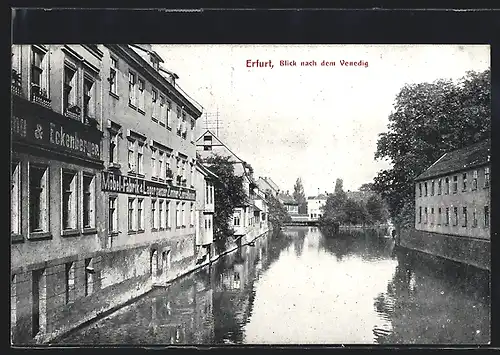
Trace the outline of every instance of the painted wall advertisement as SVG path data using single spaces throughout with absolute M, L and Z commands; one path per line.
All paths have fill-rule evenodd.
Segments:
M 102 191 L 148 196 L 189 200 L 195 200 L 196 196 L 193 190 L 177 186 L 170 185 L 147 180 L 139 178 L 116 174 L 104 171 L 101 172 L 102 182 Z

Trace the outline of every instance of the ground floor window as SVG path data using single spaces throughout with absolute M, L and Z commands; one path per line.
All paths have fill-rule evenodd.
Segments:
M 135 215 L 135 199 L 133 198 L 129 198 L 128 201 L 128 230 L 130 231 L 134 231 L 135 229 L 135 220 L 136 222 Z
M 21 206 L 20 202 L 21 198 L 21 176 L 20 172 L 21 168 L 19 162 L 12 162 L 11 167 L 11 234 L 20 234 L 21 228 L 20 229 L 21 215 Z
M 84 174 L 83 177 L 83 211 L 83 228 L 91 228 L 95 227 L 95 177 L 91 175 Z
M 86 259 L 85 260 L 85 296 L 87 296 L 93 293 L 94 285 L 94 277 L 93 279 L 94 272 L 92 260 L 92 258 L 88 258 Z
M 118 223 L 117 202 L 117 197 L 115 196 L 111 196 L 109 197 L 108 206 L 108 230 L 110 233 L 115 232 L 117 232 L 118 228 Z
M 62 224 L 63 230 L 73 229 L 77 228 L 77 220 L 76 216 L 77 202 L 77 176 L 76 172 L 68 171 L 63 171 L 62 174 Z
M 49 207 L 48 202 L 49 198 L 48 179 L 48 167 L 36 166 L 32 165 L 29 169 L 29 226 L 30 232 L 34 232 L 47 231 L 48 229 Z
M 67 304 L 74 301 L 75 299 L 76 294 L 75 289 L 75 267 L 74 262 L 70 262 L 65 264 L 65 296 L 66 304 Z

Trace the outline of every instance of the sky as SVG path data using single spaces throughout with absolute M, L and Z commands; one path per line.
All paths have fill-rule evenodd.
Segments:
M 372 182 L 378 171 L 389 168 L 391 163 L 374 159 L 378 135 L 387 130 L 388 119 L 396 96 L 405 84 L 431 82 L 437 79 L 460 79 L 470 70 L 482 71 L 490 67 L 490 48 L 486 45 L 153 45 L 153 49 L 164 59 L 164 67 L 180 76 L 176 82 L 186 93 L 203 107 L 203 115 L 197 121 L 197 136 L 201 135 L 207 127 L 216 133 L 217 117 L 219 122 L 218 137 L 240 158 L 252 165 L 255 178 L 268 176 L 283 190 L 292 193 L 295 182 L 300 176 L 307 197 L 322 192 L 333 192 L 336 178 L 343 179 L 344 190 L 357 190 L 363 183 Z M 257 60 L 272 63 L 273 67 L 250 67 Z M 296 66 L 280 66 L 280 61 L 295 61 Z M 360 66 L 342 66 L 342 61 L 362 63 Z M 314 61 L 317 66 L 301 66 L 301 61 Z M 322 60 L 335 62 L 335 66 L 321 66 Z

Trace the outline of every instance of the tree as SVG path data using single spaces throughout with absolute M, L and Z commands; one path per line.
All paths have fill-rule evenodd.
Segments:
M 283 224 L 283 223 L 291 221 L 291 217 L 282 203 L 275 197 L 270 194 L 267 194 L 266 198 L 268 205 L 268 219 L 271 224 L 273 229 L 279 229 Z
M 366 209 L 370 217 L 373 222 L 383 222 L 387 220 L 389 216 L 389 214 L 386 206 L 382 199 L 377 195 L 373 195 L 368 198 L 366 205 Z
M 373 185 L 375 184 L 371 183 L 365 183 L 360 186 L 359 191 L 373 191 L 374 186 Z
M 219 252 L 225 249 L 227 238 L 234 234 L 231 224 L 235 208 L 242 205 L 246 198 L 245 192 L 243 186 L 243 177 L 234 175 L 234 165 L 230 162 L 230 158 L 214 154 L 203 161 L 209 168 L 213 172 L 219 177 L 219 181 L 214 188 L 214 199 L 215 205 L 213 225 L 214 231 L 214 240 Z
M 368 214 L 364 205 L 363 201 L 358 202 L 352 199 L 347 198 L 345 202 L 343 208 L 345 212 L 345 217 L 343 223 L 355 225 L 368 223 Z
M 307 204 L 304 190 L 302 182 L 300 176 L 296 181 L 294 188 L 293 197 L 296 202 L 298 202 L 299 206 L 299 214 L 306 214 L 307 212 Z
M 343 223 L 347 220 L 347 216 L 345 208 L 345 205 L 347 201 L 347 197 L 345 193 L 341 188 L 341 183 L 339 186 L 338 182 L 341 179 L 337 179 L 337 184 L 336 183 L 335 193 L 329 194 L 326 201 L 324 206 L 322 206 L 322 216 L 320 219 L 320 224 L 339 224 Z M 338 185 L 340 189 L 336 189 Z
M 336 181 L 334 191 L 335 194 L 340 195 L 346 195 L 343 189 L 343 180 L 341 178 L 337 178 Z
M 392 168 L 380 171 L 374 179 L 374 188 L 388 204 L 389 210 L 396 223 L 403 226 L 414 221 L 414 179 L 446 152 L 467 146 L 490 137 L 491 133 L 490 91 L 490 69 L 481 73 L 469 72 L 457 83 L 447 80 L 439 80 L 432 83 L 425 83 L 405 85 L 395 99 L 394 110 L 389 116 L 388 131 L 379 135 L 375 159 L 388 159 L 392 164 Z

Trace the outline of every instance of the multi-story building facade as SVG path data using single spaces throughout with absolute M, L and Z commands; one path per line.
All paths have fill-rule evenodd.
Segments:
M 195 216 L 196 224 L 196 244 L 198 248 L 198 257 L 197 262 L 199 263 L 211 258 L 214 253 L 212 248 L 214 239 L 213 228 L 213 217 L 215 210 L 214 191 L 216 182 L 218 177 L 206 167 L 199 162 L 196 163 L 195 183 L 195 187 L 198 192 L 196 196 Z
M 307 198 L 307 211 L 309 216 L 309 220 L 312 221 L 317 221 L 323 215 L 323 211 L 322 209 L 326 203 L 328 197 L 324 194 L 320 194 L 316 196 L 311 196 Z
M 203 160 L 215 154 L 225 157 L 229 157 L 229 161 L 234 165 L 234 174 L 243 177 L 243 188 L 247 197 L 242 205 L 235 208 L 233 217 L 232 226 L 235 233 L 236 241 L 236 245 L 244 244 L 254 239 L 268 230 L 267 201 L 257 191 L 257 186 L 253 178 L 253 173 L 249 165 L 235 154 L 210 130 L 206 130 L 196 141 L 197 148 L 197 152 Z M 261 208 L 257 207 L 255 202 L 257 198 L 261 201 L 256 204 L 266 204 L 266 208 Z
M 147 45 L 106 45 L 103 59 L 106 81 L 106 126 L 104 134 L 103 155 L 105 168 L 102 174 L 102 193 L 107 205 L 106 222 L 106 251 L 120 256 L 125 263 L 116 264 L 111 257 L 106 264 L 102 282 L 105 286 L 124 281 L 135 275 L 153 275 L 153 283 L 162 282 L 181 273 L 187 264 L 193 263 L 196 257 L 195 222 L 195 177 L 196 149 L 193 139 L 196 120 L 201 114 L 201 108 L 185 96 L 177 87 L 174 80 L 178 76 L 162 69 L 161 58 Z
M 102 102 L 103 82 L 103 52 L 95 46 L 77 45 L 37 45 L 12 45 L 12 104 L 11 127 L 12 140 L 11 185 L 11 328 L 13 343 L 27 343 L 41 341 L 49 334 L 59 331 L 66 320 L 66 313 L 83 302 L 92 300 L 101 288 L 100 263 L 104 239 L 103 199 L 100 193 L 103 162 L 102 143 L 104 115 Z
M 491 197 L 490 189 L 491 183 L 490 140 L 486 140 L 465 148 L 446 153 L 425 171 L 415 179 L 415 229 L 410 238 L 403 238 L 401 243 L 413 246 L 417 249 L 484 268 L 489 268 Z
M 195 181 L 196 149 L 194 138 L 196 120 L 201 114 L 201 107 L 187 97 L 174 81 L 179 76 L 162 68 L 161 59 L 149 46 L 115 45 L 13 45 L 12 115 L 11 246 L 12 263 L 11 312 L 13 341 L 17 343 L 41 342 L 49 340 L 111 308 L 147 291 L 154 285 L 176 277 L 196 266 L 196 198 Z

